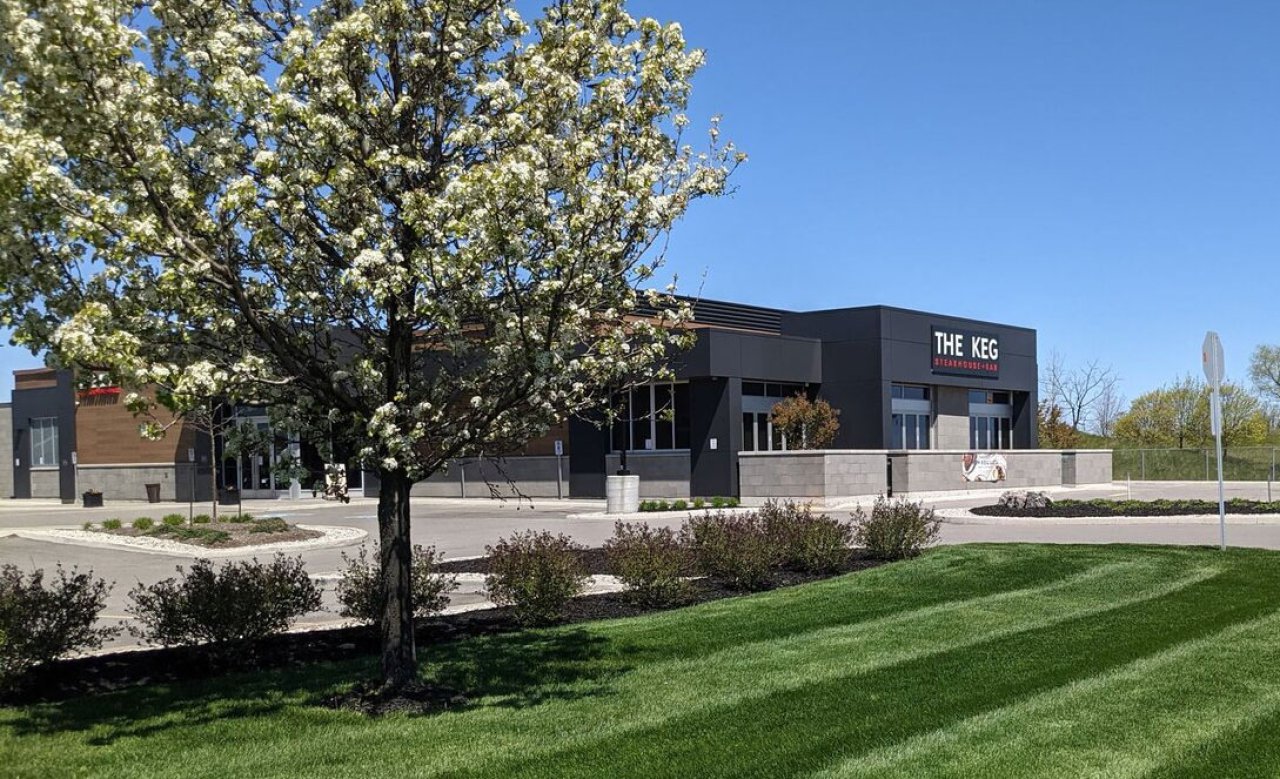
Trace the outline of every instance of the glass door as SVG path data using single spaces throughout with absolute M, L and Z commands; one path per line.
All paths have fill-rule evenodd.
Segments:
M 273 498 L 277 496 L 272 467 L 278 454 L 275 438 L 267 435 L 270 427 L 268 422 L 259 420 L 252 422 L 262 434 L 262 438 L 266 443 L 262 448 L 254 451 L 242 453 L 237 464 L 238 468 L 238 480 L 243 498 L 249 499 L 258 498 Z

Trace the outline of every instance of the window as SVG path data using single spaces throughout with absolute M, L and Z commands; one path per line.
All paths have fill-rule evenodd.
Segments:
M 969 390 L 970 448 L 974 450 L 985 450 L 1008 449 L 1013 447 L 1011 432 L 1012 411 L 1011 393 L 980 390 Z
M 31 419 L 31 465 L 35 467 L 49 467 L 58 465 L 58 430 L 56 416 Z
M 894 384 L 891 388 L 891 412 L 890 449 L 928 449 L 932 447 L 930 438 L 933 412 L 930 387 L 925 386 Z
M 931 449 L 930 440 L 931 415 L 914 413 L 893 413 L 891 419 L 891 434 L 890 449 Z
M 893 399 L 913 400 L 919 400 L 928 401 L 931 397 L 930 388 L 926 386 L 909 385 L 893 384 L 891 390 L 891 395 Z
M 742 428 L 743 432 L 742 451 L 784 451 L 788 448 L 786 438 L 780 429 L 775 429 L 771 422 L 772 408 L 781 400 L 805 392 L 805 385 L 773 382 L 744 381 L 742 385 Z
M 689 449 L 690 444 L 689 387 L 687 383 L 663 383 L 636 386 L 617 395 L 613 406 L 618 418 L 611 429 L 611 448 L 617 452 L 625 445 L 629 451 Z

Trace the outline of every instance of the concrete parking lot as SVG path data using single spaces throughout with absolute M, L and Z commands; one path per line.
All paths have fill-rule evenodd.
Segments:
M 65 506 L 52 501 L 0 501 L 0 563 L 11 563 L 25 569 L 79 566 L 115 583 L 105 613 L 108 620 L 125 622 L 128 590 L 139 583 L 148 584 L 173 575 L 177 566 L 189 563 L 196 557 L 84 546 L 19 537 L 14 531 L 51 528 L 78 528 L 85 522 L 117 517 L 127 521 L 139 516 L 159 517 L 169 513 L 189 513 L 188 504 L 121 503 L 98 509 Z M 485 546 L 518 530 L 535 529 L 568 534 L 587 546 L 600 546 L 612 533 L 613 519 L 593 515 L 603 511 L 603 501 L 566 500 L 500 501 L 485 499 L 422 499 L 413 499 L 413 541 L 434 546 L 450 559 L 483 554 Z M 942 543 L 995 542 L 1217 544 L 1217 522 L 1136 523 L 1119 519 L 1105 524 L 1068 524 L 1042 520 L 1000 521 L 989 524 L 944 524 Z M 376 500 L 356 497 L 347 505 L 307 498 L 302 500 L 247 501 L 243 508 L 257 516 L 278 515 L 298 524 L 355 526 L 366 531 L 371 550 L 377 545 Z M 1055 497 L 1152 499 L 1161 497 L 1216 499 L 1216 485 L 1202 482 L 1146 482 L 1056 491 Z M 302 624 L 317 626 L 338 623 L 331 578 L 340 569 L 342 553 L 355 550 L 355 546 L 302 551 L 309 573 L 326 581 L 326 611 L 310 615 Z M 1280 517 L 1273 522 L 1229 522 L 1229 544 L 1280 549 Z M 923 501 L 939 508 L 969 507 L 993 502 L 994 491 L 981 495 L 929 496 Z M 1230 483 L 1227 497 L 1267 499 L 1267 483 Z M 452 603 L 462 606 L 484 602 L 477 583 L 469 583 L 456 594 Z M 678 526 L 683 516 L 646 517 L 648 523 Z M 126 634 L 117 639 L 114 645 L 129 645 L 137 642 Z M 208 512 L 208 505 L 196 504 L 195 513 Z M 248 552 L 236 559 L 250 559 L 255 553 Z

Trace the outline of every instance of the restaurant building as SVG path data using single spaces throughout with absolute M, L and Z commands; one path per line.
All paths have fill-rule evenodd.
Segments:
M 781 399 L 798 393 L 828 401 L 841 415 L 833 450 L 919 450 L 988 451 L 1036 449 L 1037 365 L 1034 329 L 885 306 L 871 306 L 800 312 L 708 300 L 693 301 L 696 343 L 672 361 L 673 380 L 630 388 L 617 406 L 629 411 L 612 426 L 576 418 L 500 461 L 460 461 L 413 488 L 416 495 L 488 496 L 489 486 L 530 496 L 602 497 L 606 475 L 618 471 L 625 448 L 629 470 L 641 477 L 641 494 L 648 497 L 738 496 L 740 453 L 786 451 L 791 443 L 770 424 L 770 410 Z M 144 441 L 138 434 L 139 422 L 124 407 L 117 388 L 86 386 L 66 370 L 16 371 L 12 404 L 0 407 L 0 444 L 6 437 L 13 448 L 12 469 L 0 482 L 13 496 L 75 499 L 88 488 L 101 490 L 107 499 L 146 499 L 145 484 L 160 484 L 164 500 L 208 499 L 212 484 L 238 487 L 246 498 L 289 495 L 289 485 L 276 483 L 271 464 L 287 450 L 318 470 L 324 466 L 305 442 L 278 441 L 270 450 L 221 462 L 218 443 L 180 424 L 162 441 Z M 363 485 L 353 462 L 349 468 L 353 489 L 376 495 L 377 480 L 364 473 Z

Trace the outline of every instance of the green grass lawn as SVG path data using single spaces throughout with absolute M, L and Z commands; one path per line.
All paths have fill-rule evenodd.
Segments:
M 1280 554 L 1249 550 L 991 545 L 939 549 L 920 559 L 810 585 L 639 618 L 462 642 L 434 652 L 425 673 L 450 685 L 481 692 L 472 708 L 433 716 L 397 715 L 376 719 L 324 709 L 316 701 L 372 671 L 371 663 L 338 664 L 136 691 L 20 710 L 0 710 L 0 775 L 219 776 L 681 777 L 890 776 L 1255 776 L 1280 772 Z

